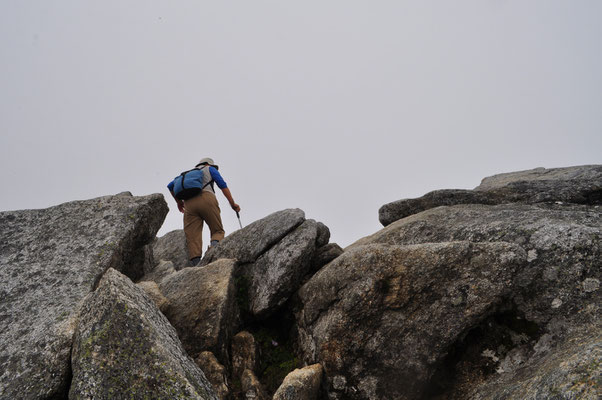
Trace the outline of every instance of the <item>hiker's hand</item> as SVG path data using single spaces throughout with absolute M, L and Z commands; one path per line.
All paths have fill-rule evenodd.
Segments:
M 239 212 L 241 209 L 239 205 L 235 203 L 233 204 L 231 204 L 232 209 L 237 212 Z

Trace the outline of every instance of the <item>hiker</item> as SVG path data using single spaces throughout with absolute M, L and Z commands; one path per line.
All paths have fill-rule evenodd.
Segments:
M 215 182 L 222 191 L 234 211 L 239 212 L 241 207 L 236 204 L 226 183 L 218 171 L 218 167 L 211 158 L 203 158 L 197 164 L 194 169 L 184 172 L 169 183 L 168 187 L 177 204 L 179 211 L 183 213 L 184 230 L 187 242 L 189 257 L 193 265 L 199 265 L 202 253 L 202 231 L 204 221 L 208 224 L 211 236 L 210 248 L 216 245 L 224 238 L 225 234 L 222 224 L 219 205 L 213 187 Z

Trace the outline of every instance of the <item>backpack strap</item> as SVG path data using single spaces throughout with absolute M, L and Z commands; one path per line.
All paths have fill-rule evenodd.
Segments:
M 207 165 L 202 166 L 204 167 L 199 168 L 195 168 L 181 173 L 180 176 L 182 176 L 182 189 L 185 189 L 184 183 L 185 181 L 185 175 L 190 172 L 196 170 L 201 170 L 207 166 Z M 206 187 L 211 184 L 212 190 L 214 181 L 212 177 L 206 184 L 201 187 L 201 191 Z

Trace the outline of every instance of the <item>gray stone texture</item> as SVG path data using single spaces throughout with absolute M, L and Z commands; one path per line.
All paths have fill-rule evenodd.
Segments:
M 236 292 L 234 276 L 236 260 L 221 259 L 206 266 L 185 268 L 170 275 L 162 280 L 159 287 L 164 296 L 168 298 L 170 305 L 166 314 L 169 320 L 176 329 L 185 349 L 192 357 L 196 357 L 203 351 L 211 351 L 224 365 L 229 359 L 229 348 L 230 339 L 237 329 L 239 314 L 235 296 Z
M 162 294 L 156 282 L 150 281 L 143 281 L 136 284 L 139 287 L 151 298 L 157 307 L 164 315 L 167 311 L 169 306 L 169 302 L 167 298 Z
M 162 223 L 169 208 L 160 194 L 134 198 L 128 192 L 123 194 L 67 203 L 45 209 L 0 212 L 0 317 L 2 328 L 0 332 L 0 398 L 17 398 L 38 399 L 60 396 L 68 390 L 69 361 L 76 314 L 84 297 L 91 292 L 103 273 L 110 267 L 116 268 L 134 279 L 141 277 L 148 257 L 145 245 L 151 242 Z
M 284 304 L 287 299 L 300 287 L 303 278 L 310 268 L 317 236 L 317 223 L 312 220 L 307 220 L 298 227 L 267 252 L 257 259 L 252 268 L 247 269 L 250 277 L 249 300 L 251 313 L 258 318 L 265 318 Z
M 69 395 L 69 399 L 104 399 L 127 398 L 142 399 L 146 398 L 161 399 L 218 399 L 202 371 L 184 351 L 173 328 L 142 290 L 116 270 L 109 269 L 100 282 L 97 290 L 87 298 L 82 307 L 75 336 L 72 356 L 73 378 Z
M 179 270 L 189 265 L 189 260 L 186 242 L 186 238 L 183 230 L 180 229 L 169 232 L 162 237 L 156 238 L 152 246 L 154 258 L 157 263 L 163 260 L 172 262 L 175 269 Z
M 140 282 L 146 281 L 150 281 L 154 282 L 158 284 L 167 276 L 176 272 L 176 270 L 172 261 L 161 260 L 154 268 L 143 276 L 140 280 Z
M 316 247 L 322 247 L 328 244 L 330 239 L 330 231 L 328 227 L 323 223 L 318 221 L 317 226 L 317 230 Z
M 343 253 L 343 249 L 339 245 L 335 243 L 330 243 L 328 244 L 316 249 L 312 259 L 311 264 L 310 272 L 312 275 L 324 266 L 339 256 Z
M 284 305 L 291 296 L 301 285 L 306 275 L 312 271 L 312 261 L 318 243 L 326 245 L 330 235 L 328 228 L 324 224 L 311 220 L 305 220 L 304 211 L 297 209 L 287 209 L 272 214 L 228 236 L 216 247 L 208 251 L 202 261 L 201 266 L 226 256 L 241 262 L 240 270 L 241 280 L 244 284 L 244 304 L 252 316 L 259 319 L 267 318 Z
M 374 244 L 359 246 L 347 251 L 322 269 L 298 291 L 303 307 L 298 316 L 299 344 L 307 364 L 320 362 L 326 371 L 327 389 L 330 396 L 349 399 L 412 399 L 420 397 L 434 372 L 434 366 L 444 358 L 450 346 L 461 337 L 467 328 L 477 323 L 494 308 L 511 289 L 513 275 L 526 265 L 526 252 L 516 245 L 507 243 L 485 243 L 451 242 L 408 246 L 397 246 Z
M 423 243 L 448 243 L 454 241 L 469 241 L 474 243 L 503 242 L 519 246 L 526 253 L 526 264 L 512 275 L 510 288 L 492 311 L 482 315 L 478 323 L 465 325 L 465 335 L 479 340 L 461 339 L 447 348 L 448 358 L 429 368 L 437 371 L 429 384 L 442 380 L 440 370 L 446 368 L 448 383 L 439 391 L 428 393 L 426 397 L 444 396 L 448 399 L 485 399 L 594 398 L 596 377 L 600 375 L 600 306 L 602 299 L 599 282 L 602 278 L 601 244 L 602 210 L 599 204 L 585 205 L 563 202 L 543 202 L 534 204 L 514 203 L 495 205 L 470 204 L 438 207 L 398 220 L 380 231 L 349 246 L 346 252 L 375 245 L 392 246 L 419 245 Z M 465 290 L 452 294 L 452 300 L 461 307 L 465 302 Z M 486 182 L 486 189 L 507 183 L 511 177 Z
M 305 213 L 299 209 L 287 209 L 272 214 L 262 219 L 252 223 L 240 230 L 234 232 L 221 241 L 219 245 L 209 250 L 205 255 L 202 261 L 202 266 L 221 258 L 227 258 L 236 259 L 242 263 L 247 263 L 254 262 L 262 254 L 282 239 L 292 230 L 305 221 Z
M 600 301 L 600 291 L 586 292 L 583 284 L 592 279 L 602 280 L 601 240 L 602 234 L 602 207 L 570 204 L 507 204 L 493 206 L 477 205 L 462 205 L 432 209 L 400 220 L 376 233 L 353 244 L 349 248 L 374 243 L 396 245 L 467 240 L 474 242 L 508 242 L 521 246 L 528 255 L 528 268 L 523 269 L 514 279 L 516 287 L 512 299 L 529 320 L 539 324 L 546 323 L 555 317 L 567 316 L 585 321 L 591 320 L 593 316 L 587 305 Z M 557 298 L 562 304 L 554 309 L 551 305 Z
M 287 375 L 281 385 L 275 393 L 272 400 L 317 400 L 322 379 L 323 369 L 319 363 L 299 369 L 296 369 Z
M 566 342 L 551 351 L 546 352 L 542 357 L 535 357 L 534 361 L 512 374 L 501 372 L 493 379 L 485 384 L 472 389 L 469 393 L 463 393 L 455 399 L 483 400 L 488 399 L 523 400 L 560 399 L 599 400 L 602 394 L 600 362 L 602 358 L 602 336 L 600 326 L 584 326 L 580 332 L 573 333 Z
M 562 202 L 582 204 L 602 204 L 602 165 L 588 165 L 575 167 L 548 169 L 540 168 L 524 171 L 502 174 L 486 178 L 482 182 L 475 190 L 440 190 L 431 192 L 420 198 L 400 200 L 383 205 L 379 211 L 379 220 L 385 227 L 395 221 L 434 207 L 464 204 L 482 204 L 489 205 L 511 203 L 523 203 L 530 204 L 548 202 Z

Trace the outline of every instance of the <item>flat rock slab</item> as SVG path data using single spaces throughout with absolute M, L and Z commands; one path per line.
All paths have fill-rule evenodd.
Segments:
M 530 182 L 544 182 L 551 185 L 555 185 L 554 181 L 558 183 L 579 182 L 588 182 L 593 188 L 602 186 L 602 165 L 586 165 L 582 166 L 577 166 L 561 168 L 537 168 L 529 170 L 498 174 L 493 176 L 484 178 L 479 186 L 474 190 L 483 191 L 492 190 L 512 186 L 519 182 L 527 183 Z
M 202 265 L 208 264 L 218 259 L 223 258 L 236 259 L 242 263 L 247 263 L 255 261 L 259 256 L 278 242 L 291 231 L 305 221 L 305 215 L 303 211 L 299 209 L 288 209 L 276 212 L 262 219 L 252 223 L 240 230 L 234 232 L 219 243 L 220 244 L 206 253 L 202 261 Z
M 298 292 L 302 307 L 298 316 L 299 344 L 307 364 L 321 362 L 325 371 L 329 398 L 352 399 L 414 399 L 420 397 L 438 362 L 447 354 L 448 348 L 469 328 L 488 315 L 512 287 L 512 279 L 517 270 L 526 263 L 526 253 L 516 245 L 504 243 L 486 243 L 452 242 L 448 243 L 408 246 L 366 245 L 349 250 L 316 273 Z
M 312 220 L 307 220 L 283 239 L 276 245 L 257 260 L 253 265 L 248 268 L 251 282 L 248 294 L 251 313 L 258 318 L 264 318 L 284 304 L 293 293 L 300 287 L 302 279 L 310 270 L 312 258 L 314 254 L 316 240 L 318 232 L 318 224 Z
M 183 349 L 173 328 L 142 290 L 117 271 L 110 268 L 101 280 L 98 288 L 83 304 L 75 337 L 72 357 L 73 379 L 69 395 L 69 399 L 107 399 L 124 398 L 142 399 L 146 398 L 161 399 L 218 399 L 203 373 Z
M 74 329 L 73 320 L 81 302 L 108 268 L 117 268 L 133 278 L 141 276 L 146 255 L 143 247 L 151 242 L 169 210 L 161 194 L 139 197 L 123 194 L 67 203 L 46 209 L 0 212 L 0 319 L 2 327 L 0 334 L 0 398 L 47 398 L 65 393 L 69 372 L 69 357 Z
M 225 365 L 229 359 L 229 347 L 230 339 L 237 330 L 237 326 L 239 314 L 235 296 L 236 292 L 234 272 L 237 264 L 235 260 L 221 259 L 206 266 L 185 268 L 170 275 L 163 279 L 160 284 L 160 290 L 169 301 L 170 305 L 165 314 L 176 329 L 185 349 L 192 357 L 196 357 L 203 351 L 211 351 Z
M 488 205 L 514 203 L 522 203 L 531 204 L 547 202 L 564 202 L 580 204 L 602 204 L 602 165 L 589 165 L 564 168 L 548 169 L 541 168 L 497 175 L 483 179 L 482 183 L 474 190 L 457 190 L 453 189 L 433 191 L 419 198 L 398 200 L 384 205 L 379 209 L 379 220 L 385 227 L 398 220 L 435 207 L 465 204 L 484 204 Z

